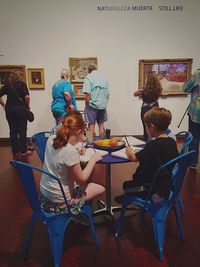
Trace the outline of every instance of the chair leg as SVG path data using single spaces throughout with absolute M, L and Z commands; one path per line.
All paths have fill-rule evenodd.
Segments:
M 24 247 L 24 251 L 23 256 L 24 254 L 24 259 L 25 261 L 28 257 L 28 253 L 29 251 L 32 238 L 33 231 L 35 224 L 35 223 L 37 219 L 35 215 L 36 214 L 33 214 L 31 220 L 29 227 L 29 230 L 27 240 L 25 242 Z
M 122 206 L 120 214 L 120 217 L 117 223 L 115 230 L 115 236 L 118 237 L 121 231 L 121 230 L 124 220 L 126 209 L 129 204 L 129 202 L 126 196 L 125 196 L 123 200 Z
M 63 246 L 64 236 L 66 228 L 70 221 L 70 217 L 67 217 L 63 218 L 55 219 L 49 222 L 47 226 L 49 234 L 51 250 L 51 252 L 54 262 L 54 266 L 56 267 L 60 267 L 62 253 L 63 251 Z
M 184 207 L 182 198 L 180 193 L 179 193 L 176 198 L 178 206 L 179 206 L 181 214 L 184 214 Z
M 176 206 L 173 205 L 172 207 L 176 217 L 176 220 L 177 224 L 181 239 L 184 240 L 185 240 L 185 236 L 182 225 L 181 223 L 179 214 L 177 210 Z
M 87 217 L 89 222 L 90 230 L 92 234 L 96 244 L 96 247 L 99 248 L 100 244 L 99 238 L 97 236 L 93 221 L 91 208 L 89 204 L 86 203 L 84 207 L 84 210 L 80 213 L 84 213 Z
M 164 257 L 163 251 L 164 241 L 165 232 L 166 214 L 167 214 L 166 209 L 160 209 L 152 216 L 152 220 L 154 232 L 155 239 L 157 247 L 159 251 L 159 257 L 160 261 L 163 261 Z

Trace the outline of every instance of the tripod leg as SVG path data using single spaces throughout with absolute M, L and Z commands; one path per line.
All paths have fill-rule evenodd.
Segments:
M 183 115 L 177 127 L 179 128 L 187 112 L 189 108 L 189 104 Z

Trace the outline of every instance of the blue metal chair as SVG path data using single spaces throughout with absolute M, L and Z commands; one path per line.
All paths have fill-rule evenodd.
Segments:
M 49 137 L 50 133 L 51 132 L 47 132 L 43 131 L 45 132 L 40 132 L 35 134 L 30 138 L 30 142 L 32 146 L 33 146 L 37 153 L 42 163 L 44 163 L 45 151 L 47 139 Z
M 180 149 L 179 153 L 182 154 L 188 152 L 189 148 L 189 144 L 190 145 L 193 139 L 193 137 L 191 133 L 187 131 L 182 131 L 176 134 L 176 138 L 181 137 L 183 137 L 183 143 L 181 148 Z
M 182 154 L 175 158 L 162 165 L 157 171 L 155 175 L 152 183 L 148 192 L 146 199 L 143 199 L 139 197 L 135 197 L 130 195 L 129 193 L 124 195 L 122 207 L 119 220 L 116 226 L 116 231 L 115 235 L 118 236 L 121 230 L 123 224 L 126 208 L 131 204 L 136 204 L 143 208 L 144 212 L 146 212 L 151 216 L 153 225 L 155 239 L 157 247 L 159 251 L 159 257 L 162 262 L 164 256 L 163 253 L 164 238 L 165 232 L 165 225 L 168 212 L 171 208 L 174 210 L 178 227 L 180 234 L 182 240 L 185 240 L 185 236 L 182 228 L 178 211 L 176 205 L 176 197 L 180 192 L 189 163 L 191 156 L 195 151 L 191 151 L 184 154 Z M 168 198 L 156 204 L 151 201 L 151 196 L 155 181 L 159 178 L 159 173 L 165 168 L 169 166 L 174 164 L 178 164 L 178 168 L 176 173 L 175 173 L 173 178 L 174 182 L 174 189 L 170 193 Z
M 24 252 L 24 259 L 28 258 L 28 252 L 30 247 L 32 236 L 33 230 L 36 220 L 42 221 L 48 230 L 50 242 L 51 252 L 54 262 L 54 267 L 59 267 L 60 265 L 63 247 L 63 244 L 65 231 L 70 222 L 73 220 L 77 221 L 81 223 L 80 217 L 75 215 L 71 214 L 69 206 L 62 186 L 59 179 L 54 176 L 54 175 L 32 165 L 13 160 L 9 163 L 17 169 L 23 185 L 27 198 L 32 209 L 33 210 L 31 222 L 29 229 L 28 239 L 25 243 Z M 68 209 L 68 213 L 64 214 L 54 215 L 42 211 L 36 186 L 35 179 L 35 170 L 41 174 L 46 174 L 48 175 L 57 181 L 60 187 L 63 197 Z M 96 243 L 96 247 L 99 247 L 100 243 L 96 234 L 93 222 L 92 215 L 91 206 L 87 203 L 85 203 L 82 208 L 80 214 L 84 214 L 87 218 L 89 227 L 92 234 Z
M 189 151 L 189 146 L 191 143 L 193 139 L 193 137 L 191 133 L 186 131 L 182 131 L 176 134 L 176 138 L 181 137 L 183 137 L 183 143 L 181 148 L 180 149 L 179 153 L 180 155 L 185 153 Z M 177 196 L 177 202 L 179 206 L 180 210 L 180 211 L 183 215 L 184 211 L 184 207 L 183 202 L 181 195 L 181 191 Z M 173 171 L 174 173 L 174 175 L 177 170 L 176 166 Z

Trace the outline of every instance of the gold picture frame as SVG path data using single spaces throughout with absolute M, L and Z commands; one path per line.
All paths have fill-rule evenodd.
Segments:
M 25 65 L 0 65 L 0 89 L 3 86 L 8 79 L 11 72 L 18 72 L 19 75 L 21 80 L 26 83 L 26 69 Z
M 42 68 L 28 68 L 27 71 L 28 77 L 28 81 L 29 89 L 44 89 L 45 87 L 44 73 L 44 69 Z
M 85 98 L 85 94 L 83 93 L 82 92 L 83 87 L 83 83 L 74 83 L 73 86 L 73 88 L 76 99 L 84 99 Z
M 191 74 L 193 58 L 182 58 L 184 59 L 179 58 L 180 59 L 145 59 L 139 60 L 139 88 L 143 87 L 145 84 L 146 78 L 149 71 L 156 71 L 157 75 L 158 73 L 160 77 L 161 86 L 162 84 L 163 90 L 162 95 L 166 96 L 169 95 L 187 95 L 186 93 L 182 91 L 182 87 L 185 82 L 187 81 Z
M 87 58 L 82 57 L 80 58 L 69 58 L 69 62 L 70 76 L 70 81 L 75 83 L 78 82 L 83 82 L 84 79 L 88 73 L 87 69 L 88 65 L 93 64 L 95 64 L 97 67 L 97 57 L 85 57 Z

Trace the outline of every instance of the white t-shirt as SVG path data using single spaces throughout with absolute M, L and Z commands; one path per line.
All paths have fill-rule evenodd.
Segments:
M 43 168 L 47 171 L 59 178 L 60 180 L 67 198 L 71 198 L 69 191 L 72 192 L 73 188 L 74 188 L 75 184 L 73 177 L 69 177 L 68 172 L 68 167 L 72 166 L 76 164 L 80 163 L 80 157 L 79 153 L 74 145 L 68 144 L 64 147 L 59 149 L 54 149 L 53 144 L 53 139 L 56 137 L 53 135 L 48 138 L 46 146 L 44 165 Z M 43 195 L 51 201 L 57 203 L 64 202 L 64 201 L 59 185 L 56 180 L 54 180 L 50 177 L 44 174 L 41 177 L 40 186 L 40 190 Z

